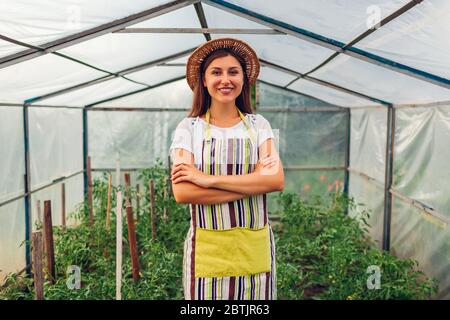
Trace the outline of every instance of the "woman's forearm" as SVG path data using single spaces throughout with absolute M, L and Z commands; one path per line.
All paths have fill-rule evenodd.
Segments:
M 250 196 L 273 192 L 279 191 L 283 191 L 284 187 L 284 172 L 282 164 L 280 160 L 274 144 L 273 139 L 268 139 L 263 142 L 259 148 L 259 159 L 254 171 L 250 173 L 241 175 L 228 175 L 212 176 L 210 179 L 210 187 L 235 192 L 242 193 Z
M 211 176 L 211 187 L 228 191 L 240 193 L 250 196 L 278 191 L 282 191 L 284 187 L 284 173 L 282 171 L 275 174 L 266 174 L 268 175 L 261 174 L 261 171 L 255 171 L 251 173 L 242 175 L 229 175 Z
M 247 197 L 247 195 L 241 193 L 230 191 L 213 188 L 206 188 L 200 187 L 190 182 L 179 182 L 181 183 L 172 184 L 172 187 L 175 198 L 178 203 L 193 204 L 200 204 L 205 205 L 225 203 L 241 199 Z

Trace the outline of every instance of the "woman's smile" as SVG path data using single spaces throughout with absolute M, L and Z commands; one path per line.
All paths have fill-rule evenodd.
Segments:
M 226 95 L 230 94 L 231 92 L 234 88 L 230 87 L 221 87 L 223 88 L 218 88 L 218 91 L 223 94 Z

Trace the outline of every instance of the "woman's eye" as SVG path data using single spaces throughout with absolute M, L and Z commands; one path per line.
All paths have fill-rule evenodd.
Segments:
M 211 71 L 211 74 L 215 76 L 219 76 L 221 73 L 222 72 L 218 70 L 215 70 Z M 239 74 L 239 71 L 237 70 L 232 70 L 228 72 L 231 75 L 235 75 Z

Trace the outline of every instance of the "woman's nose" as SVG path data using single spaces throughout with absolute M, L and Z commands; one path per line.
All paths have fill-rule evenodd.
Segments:
M 224 83 L 229 83 L 230 81 L 229 82 L 229 77 L 227 75 L 223 75 L 221 79 L 221 82 Z

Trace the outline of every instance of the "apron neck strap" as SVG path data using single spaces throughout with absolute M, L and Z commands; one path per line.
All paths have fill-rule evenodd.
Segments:
M 208 108 L 208 109 L 205 116 L 207 124 L 206 132 L 207 140 L 208 141 L 210 141 L 211 137 L 210 118 L 210 108 Z M 250 136 L 253 141 L 255 141 L 253 133 L 249 125 L 248 125 L 242 112 L 236 107 L 237 110 L 241 119 L 246 127 L 247 131 L 248 131 Z

